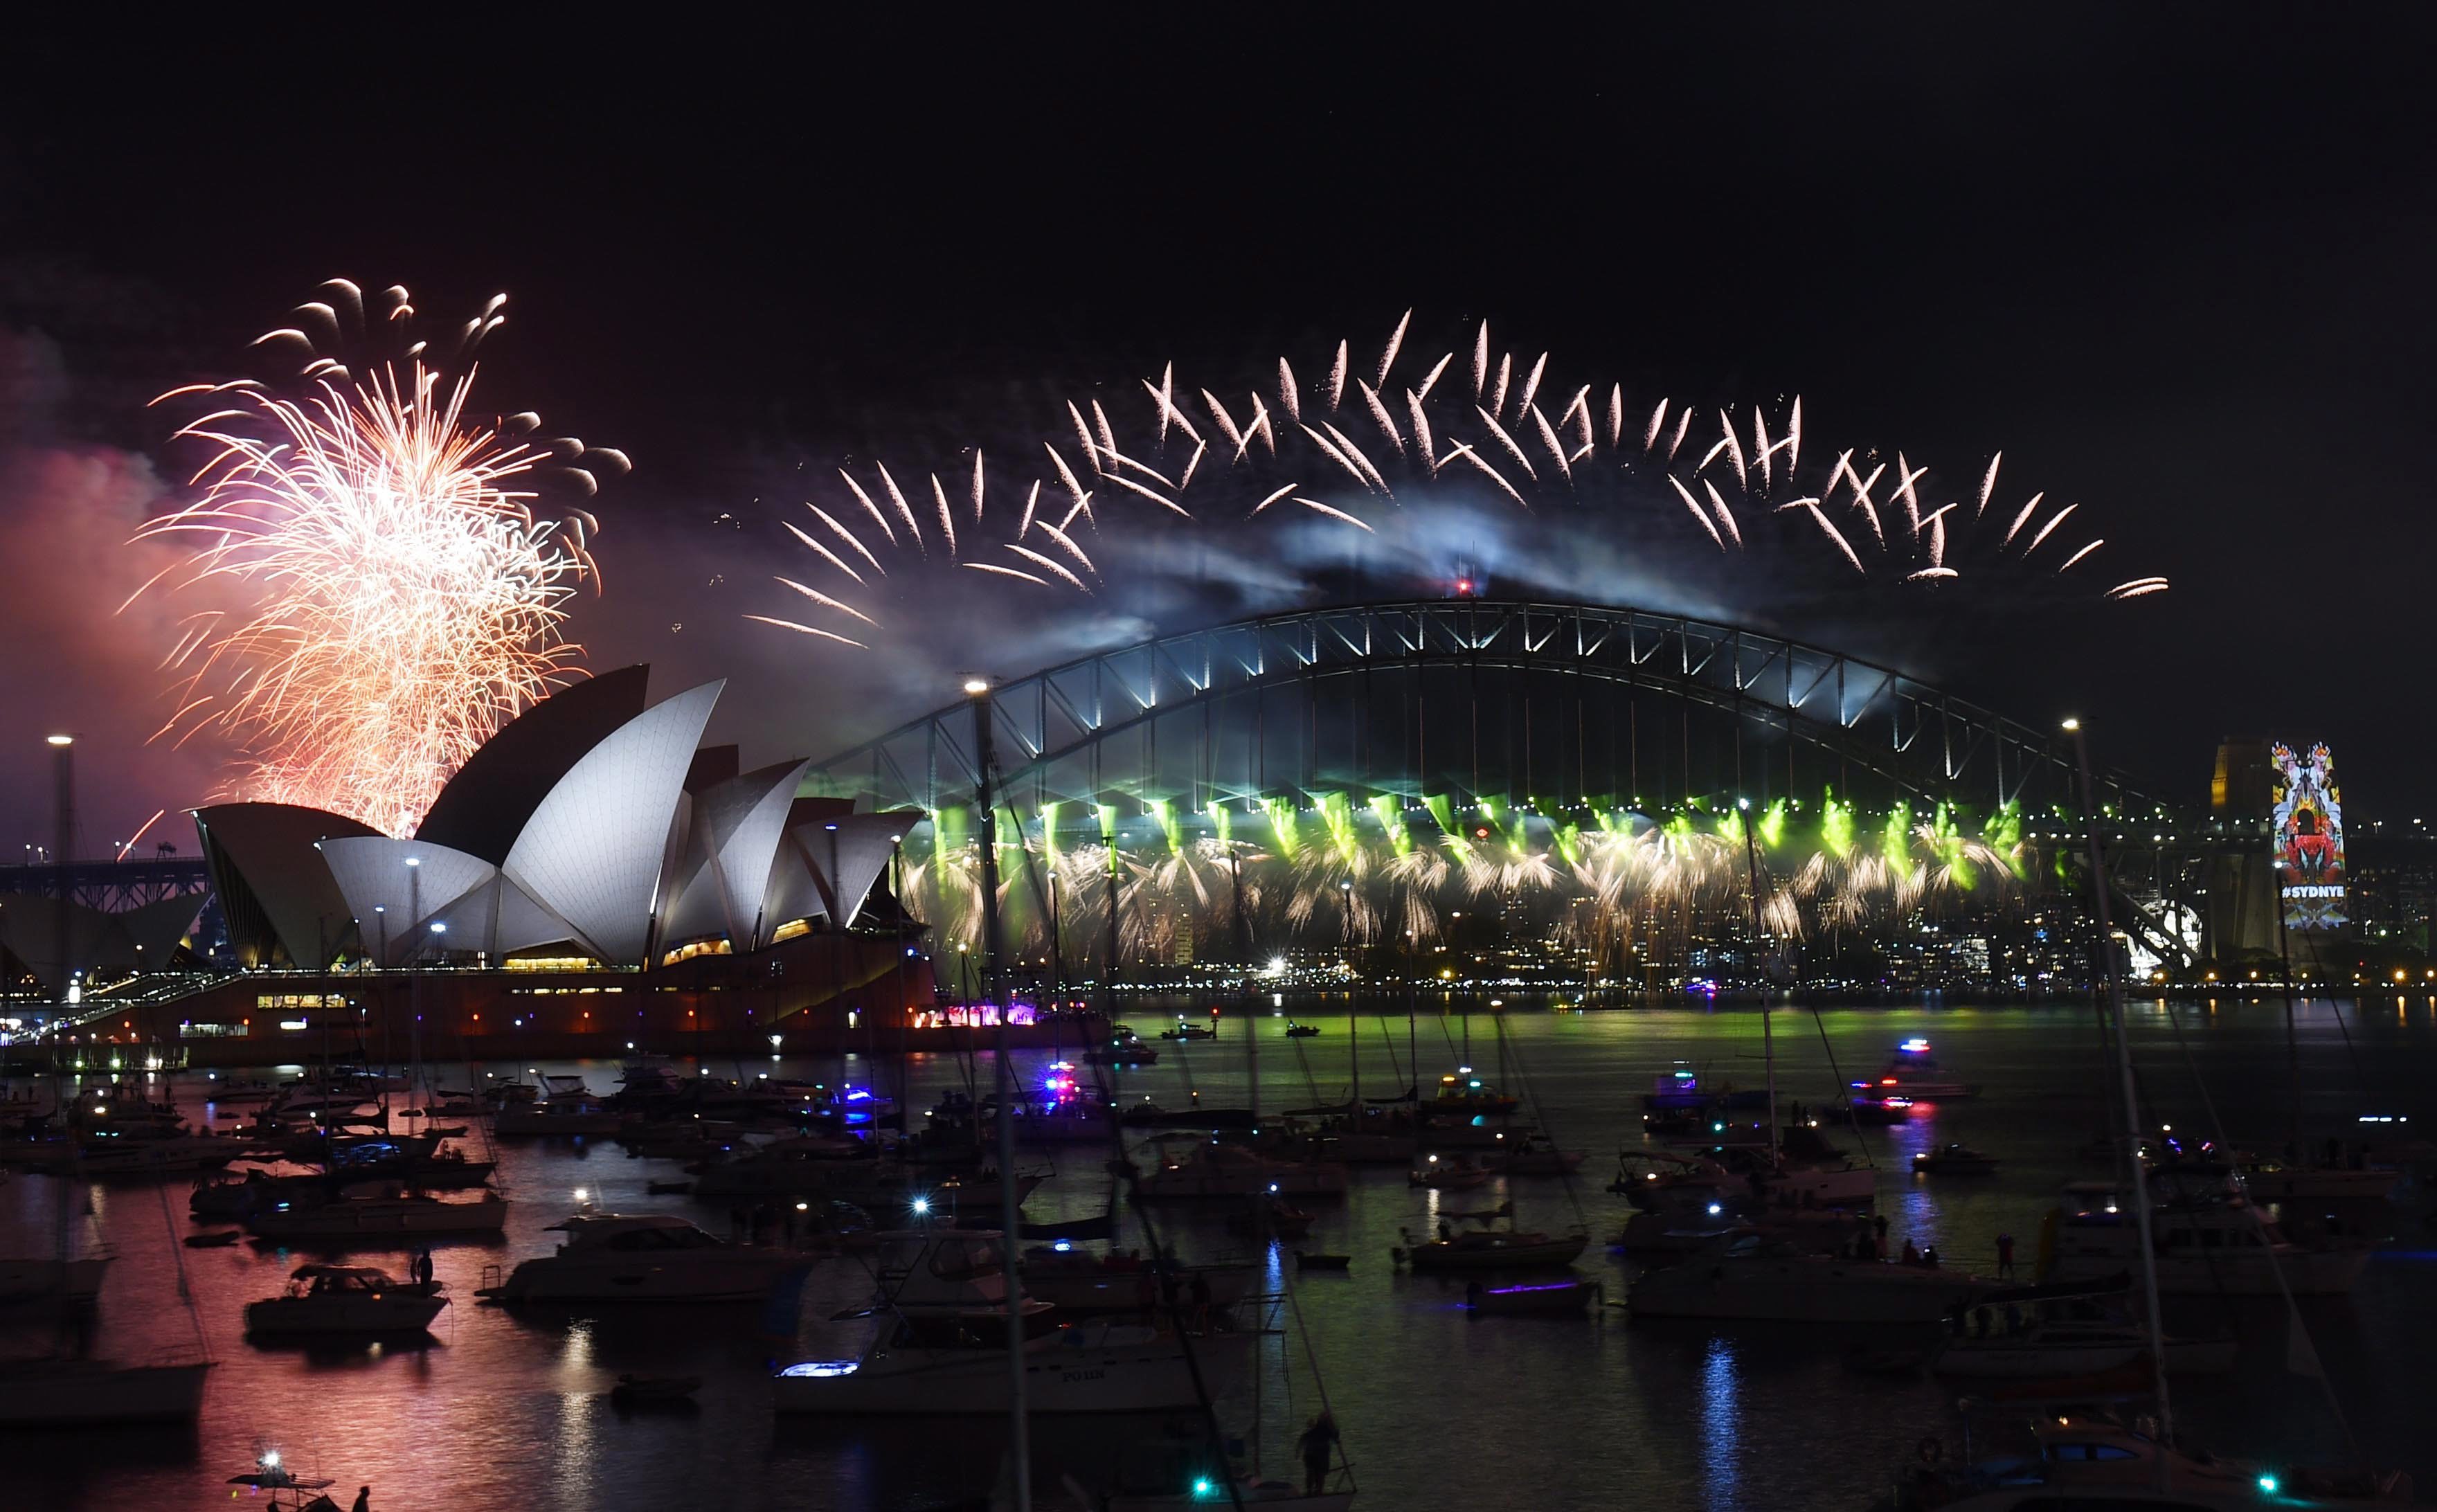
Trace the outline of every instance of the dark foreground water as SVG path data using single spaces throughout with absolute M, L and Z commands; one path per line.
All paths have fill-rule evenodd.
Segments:
M 503 1242 L 439 1248 L 437 1272 L 458 1295 L 428 1345 L 316 1352 L 250 1345 L 240 1333 L 243 1303 L 275 1293 L 301 1256 L 254 1247 L 186 1252 L 184 1185 L 96 1187 L 80 1235 L 116 1249 L 99 1319 L 102 1351 L 131 1360 L 192 1335 L 174 1285 L 183 1259 L 217 1369 L 196 1431 L 0 1434 L 0 1507 L 230 1507 L 226 1479 L 272 1446 L 302 1470 L 372 1487 L 379 1512 L 477 1508 L 921 1508 L 988 1496 L 1000 1468 L 1004 1428 L 976 1420 L 839 1422 L 773 1418 L 763 1364 L 773 1349 L 757 1307 L 508 1311 L 475 1303 L 484 1269 L 547 1251 L 579 1187 L 607 1209 L 673 1208 L 724 1234 L 727 1205 L 644 1195 L 646 1181 L 677 1177 L 675 1162 L 626 1158 L 616 1143 L 504 1142 L 499 1152 L 514 1208 Z M 1299 1306 L 1265 1344 L 1264 1464 L 1289 1472 L 1292 1436 L 1326 1391 L 1369 1508 L 1836 1508 L 1867 1505 L 1929 1432 L 1958 1439 L 1954 1396 L 1932 1381 L 1855 1375 L 1842 1357 L 1867 1337 L 1832 1329 L 1632 1323 L 1618 1310 L 1566 1320 L 1472 1319 L 1459 1309 L 1463 1283 L 1401 1275 L 1389 1262 L 1399 1226 L 1426 1229 L 1434 1208 L 1394 1168 L 1361 1168 L 1346 1202 L 1326 1205 L 1306 1247 L 1353 1255 L 1348 1275 L 1298 1277 L 1282 1251 L 1271 1262 Z M 2011 1230 L 2025 1258 L 2061 1182 L 2103 1173 L 2078 1153 L 2106 1124 L 2102 1061 L 2087 1007 L 1831 1010 L 1824 1032 L 1848 1077 L 1876 1069 L 1898 1039 L 1925 1034 L 1950 1070 L 1984 1083 L 1984 1097 L 1867 1137 L 1894 1236 L 1935 1243 L 1950 1263 L 1990 1269 L 1996 1233 Z M 1617 1146 L 1639 1139 L 1638 1095 L 1675 1060 L 1757 1085 L 1762 1021 L 1754 1010 L 1559 1013 L 1517 998 L 1507 1005 L 1503 1051 L 1488 1018 L 1423 1017 L 1413 1035 L 1426 1082 L 1464 1059 L 1529 1091 L 1562 1143 L 1593 1152 L 1581 1183 L 1524 1178 L 1446 1199 L 1451 1207 L 1489 1206 L 1510 1190 L 1523 1225 L 1612 1232 L 1625 1207 L 1604 1191 Z M 2352 1429 L 2371 1459 L 2437 1486 L 2425 1392 L 2437 1338 L 2437 1241 L 2424 1187 L 2409 1183 L 2374 1220 L 2393 1236 L 2354 1295 L 2302 1304 Z M 2150 1105 L 2183 1131 L 2209 1124 L 2202 1088 L 2235 1136 L 2282 1143 L 2288 1078 L 2279 1004 L 2182 1006 L 2183 1045 L 2158 1005 L 2135 1007 L 2134 1043 Z M 2437 1046 L 2430 1001 L 2306 1005 L 2300 1021 L 2306 1131 L 2321 1138 L 2372 1110 L 2423 1117 Z M 2287 1375 L 2282 1308 L 2271 1300 L 2237 1310 L 2245 1354 L 2235 1375 L 2176 1384 L 2186 1435 L 2254 1457 L 2333 1457 L 2342 1435 L 2316 1383 Z M 1289 1042 L 1282 1017 L 1259 1020 L 1264 1108 L 1341 1099 L 1350 1080 L 1345 1006 L 1297 1002 L 1322 1036 Z M 1246 1046 L 1232 1034 L 1123 1079 L 1124 1095 L 1239 1105 L 1247 1089 Z M 1043 1507 L 1067 1508 L 1055 1471 L 1096 1468 L 1159 1424 L 1075 1420 L 1038 1424 Z M 802 1305 L 795 1357 L 851 1353 L 868 1325 L 827 1321 L 868 1292 L 853 1260 L 823 1261 Z M 1833 1080 L 1810 1013 L 1776 1013 L 1780 1095 L 1827 1100 Z M 0 1250 L 47 1252 L 58 1188 L 22 1173 L 0 1185 Z M 1106 1203 L 1098 1152 L 1073 1151 L 1027 1209 L 1034 1219 L 1087 1216 Z M 693 1412 L 622 1414 L 606 1392 L 624 1370 L 705 1377 Z M 1916 1181 L 1902 1169 L 1916 1148 L 1964 1139 L 2005 1160 L 1993 1179 Z M 1366 1014 L 1359 1020 L 1366 1091 L 1412 1079 L 1408 1029 Z M 1248 1255 L 1215 1215 L 1167 1206 L 1161 1230 L 1190 1258 Z M 920 1105 L 966 1074 L 953 1057 L 910 1064 Z M 1622 1301 L 1630 1265 L 1595 1246 L 1577 1267 Z M 1252 1392 L 1240 1386 L 1219 1409 L 1231 1433 L 1252 1426 Z M 1148 1036 L 1164 1010 L 1146 1002 L 1126 1014 Z M 618 1067 L 600 1062 L 576 1068 L 606 1091 Z M 199 1112 L 201 1080 L 178 1078 L 177 1099 Z M 405 1254 L 359 1250 L 363 1261 L 402 1271 Z M 717 1075 L 781 1069 L 713 1060 Z M 833 1079 L 836 1062 L 783 1069 Z M 22 1327 L 5 1342 L 19 1351 L 40 1341 Z

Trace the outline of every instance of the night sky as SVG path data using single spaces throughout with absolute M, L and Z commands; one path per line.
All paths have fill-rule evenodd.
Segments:
M 0 105 L 0 841 L 48 835 L 42 730 L 84 734 L 85 850 L 209 794 L 219 753 L 142 744 L 167 714 L 155 664 L 175 635 L 162 606 L 112 612 L 149 570 L 116 545 L 182 475 L 153 394 L 241 370 L 245 343 L 335 273 L 465 314 L 506 290 L 511 321 L 485 359 L 488 397 L 632 453 L 638 469 L 600 500 L 606 589 L 576 622 L 595 666 L 653 659 L 663 694 L 701 676 L 735 678 L 714 734 L 745 741 L 746 764 L 828 751 L 947 696 L 920 687 L 885 711 L 836 663 L 739 615 L 786 611 L 766 582 L 795 478 L 851 455 L 946 453 L 1048 394 L 1180 369 L 1253 375 L 1280 350 L 1376 345 L 1409 305 L 1441 345 L 1479 318 L 1599 378 L 1714 403 L 1800 394 L 1816 431 L 1935 458 L 1961 489 L 1999 447 L 2009 476 L 2079 501 L 2130 570 L 2168 573 L 2174 591 L 2140 602 L 1916 600 L 1900 618 L 1755 602 L 1754 621 L 1890 659 L 2026 721 L 2082 712 L 2103 760 L 2201 802 L 2214 742 L 2229 731 L 2333 740 L 2357 816 L 2408 817 L 2428 797 L 2431 400 L 2432 105 L 2424 72 L 2437 21 L 2426 9 L 1873 8 L 1641 13 L 1617 27 L 1577 14 L 1404 9 L 1360 23 L 1290 9 L 1211 11 L 1182 30 L 1153 13 L 928 12 L 904 27 L 706 24 L 698 34 L 393 18 L 384 35 L 169 26 L 14 44 Z

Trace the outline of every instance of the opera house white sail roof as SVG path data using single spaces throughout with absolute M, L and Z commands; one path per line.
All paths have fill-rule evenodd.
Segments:
M 797 796 L 809 764 L 792 760 L 713 782 L 718 770 L 735 773 L 732 748 L 698 749 L 724 684 L 709 682 L 646 707 L 643 666 L 608 673 L 547 698 L 503 729 L 446 784 L 415 837 L 387 837 L 341 816 L 289 805 L 242 803 L 200 810 L 195 818 L 236 939 L 251 941 L 253 955 L 319 967 L 340 953 L 400 966 L 437 951 L 492 958 L 551 945 L 612 965 L 635 966 L 682 941 L 724 938 L 738 952 L 765 946 L 783 925 L 821 917 L 853 922 L 916 814 L 853 815 L 845 803 Z

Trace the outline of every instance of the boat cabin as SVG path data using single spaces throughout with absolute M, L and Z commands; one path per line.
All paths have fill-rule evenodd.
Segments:
M 384 1293 L 418 1288 L 400 1282 L 378 1268 L 334 1264 L 307 1264 L 292 1273 L 286 1294 L 291 1297 L 319 1296 L 337 1294 L 360 1294 L 377 1298 Z

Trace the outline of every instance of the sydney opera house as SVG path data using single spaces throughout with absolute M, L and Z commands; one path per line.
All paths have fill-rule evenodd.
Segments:
M 809 764 L 794 760 L 742 772 L 736 747 L 701 745 L 723 684 L 710 682 L 648 704 L 647 668 L 639 664 L 579 682 L 533 707 L 481 747 L 443 787 L 412 839 L 387 836 L 341 815 L 292 805 L 244 801 L 203 808 L 193 816 L 237 971 L 202 989 L 114 1011 L 90 1026 L 104 1036 L 210 1046 L 212 1059 L 256 1059 L 269 1043 L 344 1034 L 511 1037 L 535 1055 L 642 1039 L 766 1050 L 773 1036 L 833 1041 L 851 1024 L 900 1023 L 933 1002 L 921 932 L 897 910 L 885 874 L 918 812 L 855 812 L 850 800 L 798 796 Z M 187 922 L 204 900 L 185 901 Z

